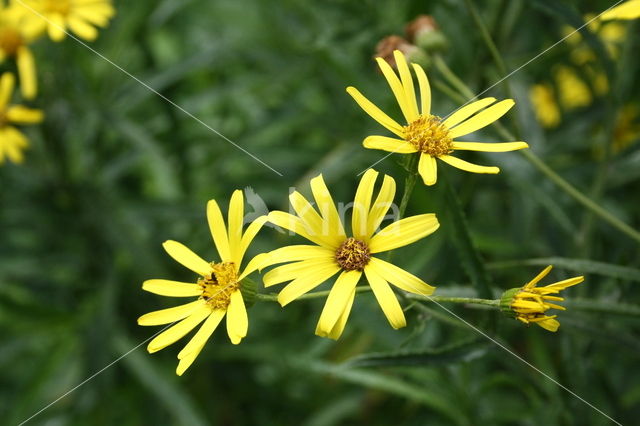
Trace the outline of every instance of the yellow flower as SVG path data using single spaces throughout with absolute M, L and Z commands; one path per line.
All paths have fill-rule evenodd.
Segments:
M 28 139 L 17 129 L 12 125 L 33 124 L 40 123 L 43 119 L 43 113 L 39 110 L 27 108 L 23 106 L 10 104 L 15 84 L 15 77 L 10 73 L 4 73 L 0 78 L 0 164 L 4 163 L 5 156 L 14 163 L 22 163 L 23 159 L 23 150 L 28 147 Z
M 501 301 L 501 308 L 504 313 L 517 319 L 526 324 L 534 323 L 549 331 L 555 332 L 559 328 L 560 324 L 556 319 L 557 315 L 546 315 L 546 311 L 550 309 L 565 310 L 565 308 L 552 302 L 564 301 L 563 297 L 553 296 L 568 287 L 579 284 L 584 281 L 584 276 L 570 278 L 544 287 L 536 287 L 536 284 L 546 276 L 552 268 L 552 266 L 548 266 L 532 280 L 521 288 L 516 288 L 505 291 L 502 296 Z
M 574 70 L 566 66 L 559 66 L 555 72 L 555 77 L 558 87 L 560 103 L 566 110 L 570 110 L 588 106 L 592 103 L 593 98 L 592 97 L 591 91 L 586 83 L 578 76 Z
M 195 284 L 158 279 L 144 281 L 142 289 L 160 295 L 174 297 L 198 297 L 195 301 L 175 307 L 152 312 L 138 318 L 138 325 L 148 326 L 168 324 L 179 321 L 155 337 L 149 344 L 147 348 L 150 353 L 158 351 L 179 340 L 204 321 L 204 323 L 178 355 L 179 362 L 176 372 L 180 376 L 192 364 L 203 348 L 209 338 L 225 316 L 228 336 L 233 344 L 238 344 L 248 333 L 248 318 L 241 290 L 246 282 L 246 277 L 257 269 L 265 255 L 259 255 L 253 258 L 242 271 L 241 267 L 242 259 L 251 242 L 266 221 L 266 216 L 262 216 L 251 223 L 243 234 L 244 203 L 241 191 L 237 190 L 232 195 L 229 207 L 227 230 L 222 214 L 215 200 L 208 201 L 207 210 L 207 217 L 212 236 L 220 258 L 220 263 L 207 262 L 181 243 L 174 241 L 167 241 L 162 245 L 169 255 L 178 262 L 200 276 Z
M 81 38 L 90 41 L 96 40 L 98 33 L 96 27 L 106 28 L 110 19 L 116 14 L 111 0 L 22 0 L 18 1 L 14 0 L 13 4 L 22 7 L 22 11 L 28 16 L 32 25 L 42 31 L 46 30 L 53 41 L 62 41 L 66 36 L 66 32 L 71 31 Z
M 547 84 L 537 84 L 532 86 L 529 93 L 530 99 L 534 109 L 536 117 L 542 126 L 546 128 L 552 128 L 557 126 L 561 119 L 561 114 L 557 103 L 555 100 L 553 89 Z
M 599 17 L 602 20 L 612 20 L 616 19 L 623 20 L 627 20 L 636 19 L 640 17 L 640 0 L 630 0 L 615 7 L 609 10 Z
M 523 149 L 529 146 L 524 142 L 492 143 L 466 142 L 456 141 L 456 138 L 470 134 L 492 123 L 501 117 L 514 105 L 514 101 L 509 99 L 494 103 L 496 98 L 485 98 L 464 106 L 444 120 L 437 116 L 431 114 L 431 94 L 430 87 L 425 71 L 417 64 L 412 64 L 419 84 L 421 101 L 420 110 L 418 106 L 413 81 L 406 59 L 400 51 L 395 51 L 394 55 L 399 73 L 399 78 L 388 63 L 381 58 L 376 59 L 381 70 L 387 80 L 405 118 L 408 125 L 402 126 L 382 111 L 366 98 L 355 87 L 348 87 L 347 91 L 364 111 L 399 138 L 380 136 L 369 136 L 362 142 L 365 148 L 408 154 L 421 152 L 418 170 L 426 185 L 434 185 L 437 179 L 437 158 L 461 170 L 477 173 L 499 173 L 499 167 L 488 167 L 472 164 L 451 155 L 454 151 L 463 150 L 491 152 L 502 152 Z
M 352 236 L 348 237 L 336 207 L 321 175 L 311 180 L 311 188 L 319 212 L 298 192 L 290 194 L 290 202 L 297 215 L 276 211 L 269 213 L 269 221 L 303 237 L 316 245 L 292 245 L 272 251 L 267 264 L 290 263 L 275 268 L 264 275 L 263 280 L 265 287 L 291 281 L 278 295 L 279 302 L 283 307 L 340 272 L 327 299 L 316 329 L 316 335 L 337 339 L 342 334 L 353 304 L 357 284 L 363 273 L 391 326 L 396 329 L 407 325 L 403 311 L 389 283 L 405 291 L 423 295 L 431 295 L 435 288 L 400 268 L 375 256 L 380 253 L 410 244 L 436 231 L 440 226 L 434 214 L 424 214 L 403 219 L 377 230 L 393 202 L 395 191 L 395 180 L 386 174 L 376 199 L 371 203 L 378 172 L 370 169 L 363 176 L 356 192 L 351 221 Z
M 37 83 L 35 61 L 32 53 L 28 46 L 33 41 L 38 37 L 37 32 L 31 31 L 29 26 L 24 25 L 24 16 L 14 7 L 4 7 L 0 6 L 0 63 L 9 58 L 16 60 L 17 67 L 21 82 L 21 91 L 24 98 L 29 99 L 33 99 L 37 93 Z

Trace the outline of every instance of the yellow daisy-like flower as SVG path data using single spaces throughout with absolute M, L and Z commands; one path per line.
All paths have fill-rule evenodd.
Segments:
M 425 237 L 438 229 L 439 223 L 434 214 L 425 214 L 406 218 L 395 222 L 378 231 L 380 225 L 393 202 L 395 191 L 395 179 L 385 175 L 376 199 L 371 202 L 378 173 L 370 168 L 363 176 L 356 192 L 352 213 L 351 236 L 347 236 L 336 207 L 321 175 L 311 180 L 311 187 L 318 211 L 298 192 L 290 194 L 290 202 L 297 215 L 276 211 L 269 213 L 269 221 L 309 240 L 316 245 L 294 245 L 281 248 L 269 253 L 270 259 L 264 263 L 274 264 L 290 262 L 286 265 L 274 268 L 262 277 L 266 287 L 290 281 L 277 296 L 279 302 L 283 307 L 337 274 L 340 273 L 327 299 L 316 329 L 316 335 L 337 339 L 342 334 L 353 304 L 357 284 L 363 273 L 391 326 L 396 329 L 406 326 L 404 313 L 389 283 L 405 291 L 423 295 L 431 295 L 435 288 L 400 268 L 375 256 L 381 253 L 405 246 Z
M 552 302 L 564 301 L 564 298 L 554 295 L 571 286 L 576 285 L 584 281 L 584 276 L 570 278 L 544 287 L 536 287 L 536 284 L 544 278 L 551 270 L 551 265 L 547 267 L 528 283 L 521 288 L 516 288 L 505 291 L 501 299 L 501 308 L 504 313 L 515 318 L 528 325 L 534 323 L 549 331 L 556 332 L 561 324 L 555 319 L 558 315 L 546 315 L 546 311 L 550 309 L 565 310 L 563 306 L 558 305 Z
M 208 263 L 181 243 L 174 241 L 167 241 L 162 245 L 169 255 L 178 262 L 200 276 L 196 283 L 187 283 L 158 279 L 144 281 L 142 289 L 160 295 L 174 297 L 198 297 L 195 301 L 182 305 L 145 314 L 138 319 L 138 325 L 148 326 L 168 324 L 179 321 L 158 335 L 146 347 L 151 354 L 176 342 L 204 321 L 204 323 L 178 355 L 179 362 L 176 372 L 180 376 L 193 363 L 212 334 L 225 316 L 228 336 L 233 344 L 238 344 L 248 333 L 248 318 L 242 293 L 243 281 L 251 273 L 257 269 L 265 255 L 255 256 L 242 271 L 241 264 L 245 253 L 251 242 L 266 221 L 266 216 L 261 217 L 252 222 L 243 234 L 244 203 L 241 190 L 236 190 L 230 199 L 227 229 L 219 207 L 215 200 L 208 201 L 207 216 L 211 233 L 221 261 Z
M 0 78 L 0 164 L 3 164 L 6 157 L 14 163 L 23 163 L 23 150 L 29 146 L 28 141 L 24 134 L 19 131 L 14 125 L 33 124 L 40 123 L 43 119 L 43 113 L 39 110 L 27 108 L 23 106 L 10 104 L 15 84 L 15 77 L 10 73 L 4 73 Z
M 33 54 L 29 48 L 29 44 L 35 40 L 38 36 L 37 32 L 30 30 L 29 26 L 24 24 L 24 16 L 14 7 L 4 7 L 0 6 L 0 63 L 9 58 L 15 60 L 21 82 L 21 93 L 25 99 L 33 99 L 37 93 L 37 83 L 35 62 Z
M 94 41 L 98 36 L 98 31 L 96 27 L 106 28 L 110 20 L 116 14 L 111 0 L 22 0 L 18 1 L 14 0 L 13 4 L 22 7 L 22 11 L 30 18 L 30 24 L 41 31 L 47 31 L 50 38 L 54 41 L 62 41 L 66 36 L 66 31 L 71 31 L 79 37 L 89 41 Z
M 439 117 L 431 114 L 431 90 L 426 74 L 420 64 L 412 64 L 420 89 L 420 109 L 417 102 L 412 76 L 404 55 L 399 51 L 395 51 L 394 56 L 399 74 L 399 78 L 389 64 L 381 58 L 376 59 L 381 70 L 387 80 L 405 118 L 408 125 L 402 126 L 382 111 L 353 87 L 348 87 L 347 91 L 364 111 L 399 138 L 380 136 L 369 136 L 363 142 L 364 147 L 405 154 L 421 153 L 418 170 L 426 185 L 434 185 L 437 179 L 437 159 L 457 168 L 474 173 L 499 173 L 499 167 L 486 167 L 470 163 L 451 155 L 455 151 L 507 152 L 529 147 L 525 142 L 487 143 L 457 141 L 456 138 L 470 134 L 492 123 L 501 117 L 514 105 L 514 101 L 509 99 L 495 103 L 496 98 L 484 98 L 464 106 L 443 120 Z
M 640 0 L 630 0 L 615 7 L 609 10 L 600 16 L 600 20 L 629 20 L 636 19 L 640 17 Z

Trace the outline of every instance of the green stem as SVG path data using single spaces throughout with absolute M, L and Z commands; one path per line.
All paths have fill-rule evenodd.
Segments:
M 482 299 L 478 298 L 439 296 L 426 296 L 407 293 L 404 295 L 409 299 L 438 303 L 447 303 L 470 304 L 485 305 L 490 306 L 499 307 L 500 300 Z M 330 290 L 328 291 L 321 291 L 308 293 L 301 296 L 296 300 L 323 298 L 328 297 Z M 257 294 L 257 300 L 264 301 L 277 302 L 277 294 Z M 356 289 L 356 293 L 367 292 L 371 292 L 371 287 L 367 286 L 358 286 Z
M 410 199 L 417 180 L 418 172 L 418 166 L 420 153 L 410 156 L 408 161 L 407 168 L 408 174 L 405 180 L 404 190 L 399 208 L 399 214 L 398 221 L 404 217 L 408 203 Z
M 435 67 L 446 80 L 459 92 L 468 99 L 473 99 L 476 97 L 474 94 L 463 81 L 459 79 L 455 73 L 451 70 L 443 59 L 440 55 L 434 55 L 433 58 Z

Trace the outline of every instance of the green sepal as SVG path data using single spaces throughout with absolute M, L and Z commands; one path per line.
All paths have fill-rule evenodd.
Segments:
M 256 282 L 248 278 L 244 278 L 241 282 L 240 289 L 244 301 L 247 308 L 251 307 L 255 304 L 257 297 L 257 286 Z
M 513 288 L 505 291 L 502 295 L 500 301 L 500 308 L 501 312 L 507 316 L 514 318 L 516 317 L 516 313 L 511 307 L 514 298 L 517 293 L 521 291 L 521 288 Z

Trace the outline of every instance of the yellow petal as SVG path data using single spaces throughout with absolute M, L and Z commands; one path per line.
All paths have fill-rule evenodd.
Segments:
M 23 97 L 28 100 L 35 98 L 37 91 L 37 82 L 35 62 L 33 55 L 30 50 L 25 46 L 21 46 L 17 52 L 17 66 L 20 77 L 21 89 Z
M 543 321 L 537 322 L 535 323 L 538 325 L 547 330 L 552 332 L 556 332 L 561 324 L 555 319 L 551 318 L 552 319 L 547 319 Z
M 180 360 L 176 369 L 176 375 L 181 376 L 193 363 L 204 347 L 204 343 L 203 345 L 197 348 L 186 355 L 182 358 Z
M 207 305 L 203 305 L 192 314 L 161 333 L 148 343 L 147 349 L 149 353 L 154 353 L 170 345 L 183 337 L 192 330 L 206 318 L 211 312 L 211 307 Z
M 535 287 L 538 282 L 541 281 L 552 269 L 553 267 L 554 266 L 550 265 L 545 268 L 535 277 L 527 283 L 524 287 L 525 289 L 529 289 Z
M 404 134 L 403 127 L 387 115 L 365 97 L 354 87 L 348 87 L 346 90 L 364 111 L 380 124 L 398 136 L 404 139 Z
M 204 300 L 200 299 L 193 302 L 178 306 L 148 313 L 138 318 L 138 325 L 145 326 L 161 325 L 171 323 L 187 317 L 206 304 Z
M 392 250 L 396 248 L 408 245 L 436 231 L 440 226 L 435 214 L 421 214 L 423 215 L 412 216 L 393 223 L 384 228 L 378 233 L 372 237 L 369 246 L 371 253 L 377 253 Z
M 338 272 L 340 269 L 334 262 L 334 264 L 321 267 L 313 270 L 309 270 L 306 275 L 296 279 L 286 286 L 278 295 L 278 301 L 283 307 L 302 295 L 312 290 L 319 285 L 330 278 Z
M 73 32 L 81 38 L 88 41 L 94 41 L 98 36 L 98 32 L 95 27 L 91 25 L 84 20 L 73 15 L 69 15 L 67 19 L 68 26 Z
M 463 136 L 476 131 L 494 122 L 504 115 L 514 106 L 515 102 L 511 98 L 497 103 L 482 111 L 452 129 L 449 135 L 452 138 Z
M 18 148 L 27 148 L 29 145 L 27 138 L 19 131 L 15 128 L 11 126 L 5 126 L 3 130 L 4 130 L 5 135 L 4 135 L 7 140 L 11 140 Z
M 431 186 L 435 184 L 437 180 L 437 166 L 435 158 L 427 154 L 422 153 L 420 156 L 419 165 L 418 169 L 419 173 L 423 179 L 425 185 Z
M 375 183 L 379 172 L 369 168 L 362 177 L 358 186 L 354 200 L 354 203 L 352 211 L 352 233 L 355 238 L 361 240 L 368 238 L 367 229 L 368 214 L 370 209 L 371 201 Z
M 15 84 L 15 79 L 14 75 L 6 71 L 0 78 L 0 110 L 3 110 L 10 101 L 12 96 Z
M 269 257 L 268 253 L 261 253 L 250 260 L 250 261 L 245 267 L 243 272 L 238 276 L 238 281 L 240 281 L 249 275 L 256 270 L 260 269 L 268 265 Z
M 228 237 L 231 259 L 238 266 L 241 262 L 240 254 L 244 213 L 244 202 L 242 192 L 243 191 L 237 190 L 233 192 L 229 205 L 228 218 Z
M 151 279 L 144 282 L 142 286 L 143 290 L 159 295 L 173 297 L 183 297 L 200 296 L 202 293 L 202 289 L 196 284 L 190 283 L 186 283 L 175 281 L 159 279 Z
M 415 120 L 419 117 L 416 97 L 412 77 L 405 57 L 401 51 L 395 50 L 393 53 L 396 64 L 401 80 L 407 105 L 409 116 L 408 122 L 411 122 Z
M 378 302 L 389 322 L 394 329 L 398 329 L 406 326 L 406 320 L 402 309 L 393 291 L 385 280 L 377 274 L 371 268 L 365 267 L 365 274 L 368 281 Z
M 370 149 L 376 149 L 394 153 L 401 153 L 405 154 L 418 152 L 417 151 L 413 144 L 403 139 L 398 139 L 389 137 L 375 136 L 370 136 L 364 139 L 363 144 L 364 147 Z
M 187 268 L 204 277 L 212 271 L 211 265 L 181 243 L 171 240 L 163 242 L 163 247 L 168 254 L 175 260 Z
M 293 245 L 280 248 L 268 253 L 269 259 L 265 266 L 286 262 L 298 261 L 317 258 L 329 258 L 335 255 L 335 251 L 322 247 L 311 245 Z
M 328 190 L 321 174 L 310 181 L 312 192 L 319 210 L 325 222 L 328 222 L 328 236 L 332 238 L 335 243 L 331 247 L 337 247 L 346 236 L 341 220 L 339 216 L 333 200 Z
M 450 165 L 459 169 L 474 173 L 489 174 L 496 174 L 501 170 L 497 167 L 491 166 L 482 166 L 467 162 L 458 158 L 448 155 L 437 157 L 443 161 Z
M 207 218 L 210 230 L 214 243 L 222 261 L 232 261 L 229 239 L 222 214 L 216 201 L 212 199 L 207 203 Z
M 375 232 L 382 222 L 389 209 L 393 203 L 395 194 L 396 187 L 395 180 L 391 177 L 385 174 L 383 181 L 383 183 L 377 197 L 372 206 L 368 218 L 367 234 L 366 236 L 367 240 Z
M 420 90 L 421 102 L 421 113 L 424 115 L 429 115 L 431 110 L 431 91 L 429 82 L 425 72 L 421 66 L 416 63 L 412 64 L 413 68 L 418 80 Z
M 429 285 L 419 278 L 397 266 L 380 259 L 371 257 L 370 264 L 366 266 L 373 268 L 378 275 L 385 280 L 403 290 L 412 293 L 427 296 L 431 295 L 435 291 L 435 287 Z
M 41 110 L 33 109 L 22 106 L 12 106 L 8 108 L 6 115 L 9 121 L 13 123 L 20 124 L 35 124 L 40 123 L 43 119 L 43 114 Z
M 269 287 L 281 283 L 295 279 L 309 274 L 316 270 L 334 266 L 337 266 L 333 253 L 329 256 L 320 258 L 314 258 L 284 265 L 275 268 L 266 273 L 263 277 L 263 282 L 265 287 Z
M 465 120 L 478 111 L 483 109 L 497 100 L 492 97 L 488 97 L 468 104 L 460 108 L 456 111 L 448 116 L 443 122 L 449 129 L 460 123 Z
M 619 5 L 609 10 L 600 16 L 600 20 L 611 20 L 616 19 L 627 20 L 636 19 L 640 17 L 640 0 L 630 0 Z
M 62 41 L 66 36 L 66 24 L 63 16 L 58 13 L 48 15 L 48 24 L 47 28 L 49 36 L 53 41 L 58 42 Z
M 318 322 L 316 330 L 316 334 L 325 337 L 329 335 L 343 312 L 363 272 L 357 271 L 343 271 L 338 277 L 329 294 Z
M 453 141 L 453 150 L 467 150 L 471 151 L 492 152 L 505 152 L 518 150 L 528 148 L 528 144 L 524 142 L 489 143 L 471 142 L 467 142 Z
M 352 308 L 356 292 L 356 289 L 354 288 L 351 293 L 351 294 L 343 311 L 335 325 L 327 337 L 336 340 L 341 336 L 343 332 L 350 313 Z M 317 331 L 316 329 L 316 334 L 318 334 Z
M 582 276 L 578 276 L 580 277 L 575 277 L 564 280 L 544 287 L 545 290 L 551 290 L 560 291 L 572 286 L 576 285 L 584 281 L 584 277 Z
M 290 194 L 289 198 L 291 205 L 296 213 L 302 220 L 308 233 L 326 241 L 327 244 L 331 244 L 332 238 L 328 238 L 328 222 L 326 225 L 322 218 L 308 201 L 299 192 L 295 191 Z
M 254 220 L 247 228 L 242 237 L 240 245 L 240 249 L 238 254 L 239 258 L 239 264 L 241 264 L 245 254 L 248 248 L 253 240 L 264 224 L 267 220 L 267 216 L 261 216 Z
M 228 307 L 226 320 L 228 336 L 233 344 L 239 344 L 244 337 L 246 337 L 248 330 L 248 316 L 241 292 L 237 290 L 230 296 L 230 303 Z
M 380 69 L 387 81 L 398 103 L 407 123 L 411 123 L 413 117 L 409 105 L 408 101 L 405 96 L 404 88 L 400 80 L 391 67 L 383 58 L 377 57 L 376 60 Z
M 192 338 L 178 354 L 178 359 L 183 359 L 196 350 L 199 352 L 201 348 L 205 345 L 208 340 L 220 323 L 226 314 L 225 310 L 218 309 L 213 311 Z
M 280 211 L 271 211 L 268 216 L 268 220 L 275 225 L 284 228 L 297 234 L 321 246 L 333 249 L 338 247 L 327 243 L 320 235 L 313 235 L 308 232 L 303 221 L 298 217 L 288 213 Z

